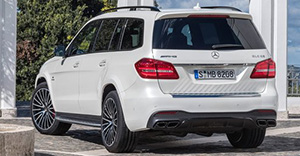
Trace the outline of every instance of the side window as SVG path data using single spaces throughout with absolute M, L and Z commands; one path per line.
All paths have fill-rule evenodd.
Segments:
M 71 45 L 68 50 L 69 56 L 81 54 L 90 53 L 92 48 L 93 42 L 98 29 L 101 21 L 97 20 L 99 21 L 96 21 L 92 22 L 85 26 L 82 30 L 76 37 L 71 44 Z
M 99 30 L 98 38 L 95 44 L 95 51 L 107 51 L 109 47 L 111 40 L 113 34 L 116 26 L 118 22 L 118 19 L 105 19 L 107 20 L 103 20 L 100 31 Z
M 115 29 L 114 34 L 112 38 L 109 50 L 114 51 L 119 50 L 119 45 L 122 32 L 123 29 L 126 23 L 126 20 L 124 19 L 120 19 L 116 28 Z
M 128 19 L 128 22 L 127 22 L 125 31 L 122 42 L 121 50 L 130 50 L 132 49 L 141 47 L 143 44 L 144 26 L 144 21 L 141 19 Z

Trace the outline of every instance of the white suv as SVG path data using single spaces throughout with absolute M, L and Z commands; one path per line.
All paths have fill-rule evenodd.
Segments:
M 183 136 L 189 133 L 210 136 L 214 133 L 226 133 L 230 142 L 234 147 L 243 148 L 254 148 L 260 145 L 264 139 L 266 128 L 276 126 L 277 94 L 275 86 L 275 65 L 261 37 L 253 25 L 250 15 L 239 11 L 233 8 L 221 7 L 209 7 L 200 9 L 186 10 L 161 11 L 156 8 L 139 6 L 118 8 L 128 10 L 102 14 L 88 21 L 66 48 L 58 46 L 55 51 L 56 56 L 46 62 L 41 68 L 36 80 L 36 88 L 33 94 L 31 104 L 32 120 L 38 131 L 44 134 L 62 134 L 68 131 L 72 123 L 101 127 L 101 133 L 104 146 L 111 152 L 130 152 L 134 150 L 138 137 L 138 132 L 152 130 Z

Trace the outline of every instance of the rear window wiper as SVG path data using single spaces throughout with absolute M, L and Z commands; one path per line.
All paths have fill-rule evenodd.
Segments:
M 216 44 L 212 46 L 212 49 L 244 49 L 244 47 L 240 44 Z

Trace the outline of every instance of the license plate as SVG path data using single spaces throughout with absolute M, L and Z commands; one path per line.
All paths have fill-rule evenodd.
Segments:
M 234 70 L 232 69 L 205 69 L 201 70 L 194 70 L 195 79 L 228 79 L 233 80 L 231 79 L 236 79 L 236 75 Z

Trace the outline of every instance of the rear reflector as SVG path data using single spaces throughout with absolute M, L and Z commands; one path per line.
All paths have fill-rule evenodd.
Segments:
M 229 16 L 227 15 L 190 15 L 187 17 L 192 18 L 229 18 Z
M 151 79 L 178 79 L 179 77 L 175 68 L 171 63 L 166 62 L 148 58 L 144 58 L 135 63 L 135 67 L 138 73 L 142 78 Z
M 254 68 L 250 77 L 250 78 L 254 79 L 259 78 L 274 78 L 276 74 L 276 67 L 275 63 L 272 59 L 269 59 L 262 61 L 256 64 L 255 68 Z
M 178 113 L 175 111 L 169 111 L 165 112 L 159 112 L 155 114 L 168 115 L 172 115 Z
M 273 110 L 258 110 L 259 113 L 277 113 Z

